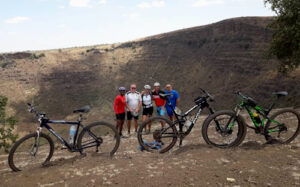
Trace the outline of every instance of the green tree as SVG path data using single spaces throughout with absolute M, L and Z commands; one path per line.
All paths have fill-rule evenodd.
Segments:
M 279 59 L 280 62 L 279 71 L 285 73 L 289 72 L 295 69 L 299 66 L 300 62 L 300 0 L 264 0 L 265 4 L 270 4 L 272 9 L 277 15 L 274 21 L 270 26 L 273 30 L 273 35 L 269 51 L 270 55 L 275 56 Z
M 16 123 L 17 123 L 17 119 L 16 118 L 12 116 L 8 117 L 6 115 L 6 107 L 8 99 L 4 96 L 1 96 L 0 94 L 0 149 L 2 149 L 6 152 L 8 152 L 8 150 L 11 144 L 15 142 L 17 138 L 17 135 L 12 132 Z

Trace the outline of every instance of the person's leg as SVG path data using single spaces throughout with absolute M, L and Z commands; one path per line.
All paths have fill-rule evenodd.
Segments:
M 137 132 L 138 126 L 138 118 L 134 118 L 135 128 L 135 132 Z
M 127 120 L 127 126 L 128 134 L 130 134 L 131 128 L 131 120 Z
M 128 111 L 127 114 L 127 122 L 128 134 L 130 134 L 131 126 L 132 116 L 131 112 Z
M 148 116 L 143 114 L 142 119 L 142 121 L 143 123 L 146 119 L 147 117 Z M 144 128 L 144 129 L 146 133 L 146 125 Z
M 123 127 L 124 121 L 124 120 L 120 120 L 120 132 L 119 130 L 120 134 L 121 136 L 122 134 Z
M 173 112 L 171 108 L 169 107 L 167 108 L 166 109 L 167 113 L 171 121 L 173 122 Z
M 148 110 L 148 118 L 151 118 L 153 113 L 153 107 L 150 107 Z M 152 126 L 151 120 L 148 126 L 149 132 L 150 134 L 151 131 L 151 124 Z

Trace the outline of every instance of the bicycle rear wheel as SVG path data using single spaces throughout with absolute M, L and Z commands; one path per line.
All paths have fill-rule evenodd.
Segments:
M 120 144 L 120 138 L 119 134 L 114 126 L 108 123 L 104 122 L 95 122 L 85 127 L 83 131 L 80 134 L 78 138 L 78 148 L 86 151 L 87 152 L 95 152 L 98 145 L 98 150 L 99 156 L 105 156 L 110 157 L 114 155 L 118 148 Z
M 277 112 L 272 115 L 268 121 L 266 125 L 265 129 L 268 134 L 272 139 L 276 139 L 278 140 L 282 143 L 289 143 L 295 139 L 299 133 L 300 131 L 300 116 L 298 112 L 292 109 L 285 109 Z
M 202 135 L 206 143 L 217 147 L 224 148 L 232 147 L 237 146 L 244 140 L 247 130 L 245 124 L 241 118 L 241 117 L 234 118 L 236 112 L 224 110 L 226 111 L 219 111 L 209 116 L 204 122 L 202 129 Z M 229 124 L 229 128 L 225 129 L 227 124 Z
M 8 161 L 10 168 L 14 171 L 19 171 L 23 170 L 27 168 L 31 168 L 39 165 L 43 165 L 50 160 L 53 154 L 54 150 L 54 144 L 52 140 L 48 135 L 41 133 L 40 132 L 39 142 L 37 139 L 37 133 L 33 133 L 25 136 L 15 143 L 10 151 L 8 159 Z
M 148 119 L 140 125 L 137 136 L 140 145 L 140 149 L 152 152 L 164 153 L 171 149 L 176 143 L 177 139 L 177 132 L 176 127 L 174 124 L 173 126 L 171 121 L 165 118 L 161 117 L 154 117 Z M 149 126 L 151 126 L 151 132 L 145 131 L 145 128 L 147 128 L 147 131 Z

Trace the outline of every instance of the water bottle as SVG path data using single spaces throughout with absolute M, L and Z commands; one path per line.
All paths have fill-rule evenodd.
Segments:
M 184 124 L 184 125 L 188 130 L 190 126 L 191 126 L 192 122 L 192 120 L 190 119 L 188 120 L 186 120 Z
M 256 122 L 260 125 L 261 125 L 261 121 L 262 122 L 258 114 L 256 113 L 254 113 L 253 116 Z
M 74 137 L 76 133 L 77 128 L 75 127 L 77 126 L 73 125 L 70 127 L 70 134 L 69 139 L 69 143 L 72 144 L 74 143 Z

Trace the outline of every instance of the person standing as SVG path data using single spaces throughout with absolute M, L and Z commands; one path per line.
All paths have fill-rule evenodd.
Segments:
M 141 94 L 142 99 L 143 113 L 142 120 L 143 122 L 148 118 L 146 117 L 150 118 L 152 116 L 153 112 L 152 98 L 151 93 L 151 87 L 150 85 L 146 85 L 144 86 L 145 90 L 143 92 L 142 96 Z M 148 132 L 146 133 L 150 133 L 151 129 L 151 123 L 149 123 L 148 126 Z M 145 128 L 147 128 L 146 126 Z
M 135 128 L 135 132 L 137 132 L 138 124 L 138 113 L 141 107 L 142 103 L 142 101 L 140 93 L 136 91 L 136 84 L 131 84 L 130 89 L 125 95 L 125 98 L 127 110 L 127 119 L 128 135 L 130 135 L 131 123 L 132 118 L 134 118 Z
M 166 100 L 161 97 L 160 94 L 164 94 L 165 92 L 161 90 L 160 89 L 160 84 L 159 82 L 155 82 L 154 85 L 154 90 L 152 92 L 152 97 L 155 102 L 156 108 L 156 109 L 158 116 L 164 116 L 164 115 Z
M 171 121 L 173 121 L 174 117 L 174 115 L 171 106 L 175 110 L 175 107 L 177 107 L 179 103 L 180 99 L 179 101 L 179 95 L 177 91 L 173 90 L 171 84 L 167 84 L 166 87 L 165 94 L 173 94 L 167 97 L 169 98 L 169 99 L 172 105 L 172 106 L 169 105 L 168 102 L 166 102 L 165 107 L 168 115 Z
M 123 138 L 122 132 L 123 126 L 125 119 L 125 108 L 126 104 L 125 100 L 125 96 L 124 96 L 126 91 L 125 87 L 120 87 L 119 90 L 120 94 L 117 96 L 116 97 L 114 103 L 114 109 L 116 116 L 117 124 L 116 122 L 116 127 L 119 133 L 121 138 Z

